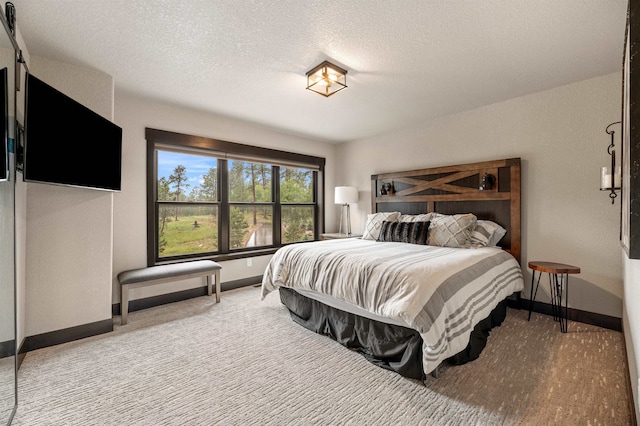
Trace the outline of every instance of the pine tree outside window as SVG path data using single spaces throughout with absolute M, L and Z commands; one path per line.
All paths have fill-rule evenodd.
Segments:
M 147 129 L 148 239 L 148 265 L 187 259 L 204 258 L 223 260 L 271 253 L 285 244 L 317 240 L 323 225 L 322 199 L 318 197 L 323 186 L 324 158 L 309 156 L 151 129 Z

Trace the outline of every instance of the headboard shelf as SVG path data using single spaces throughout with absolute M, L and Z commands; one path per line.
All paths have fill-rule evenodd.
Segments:
M 520 158 L 506 159 L 404 171 L 371 175 L 372 212 L 389 211 L 399 211 L 405 214 L 432 212 L 447 214 L 473 213 L 480 219 L 491 220 L 503 226 L 507 232 L 500 245 L 507 250 L 520 262 L 521 240 L 520 218 L 521 212 L 521 200 L 520 187 L 521 183 Z M 491 188 L 480 189 L 482 175 L 490 175 L 493 184 Z M 387 184 L 391 184 L 393 195 L 381 195 L 381 188 Z
M 381 196 L 377 196 L 375 202 L 378 203 L 403 202 L 417 202 L 440 201 L 459 201 L 462 194 L 468 195 L 464 200 L 474 200 L 478 201 L 487 200 L 509 200 L 511 197 L 510 193 L 488 193 L 491 191 L 483 191 L 471 192 L 462 191 L 455 194 L 440 194 L 428 195 L 406 196 L 391 195 Z
M 392 172 L 373 175 L 379 179 L 384 180 L 390 179 L 398 177 L 432 175 L 442 173 L 448 173 L 473 170 L 480 170 L 503 167 L 514 165 L 520 165 L 520 158 L 510 158 L 512 159 L 495 160 L 457 165 L 445 166 L 407 171 L 399 172 Z

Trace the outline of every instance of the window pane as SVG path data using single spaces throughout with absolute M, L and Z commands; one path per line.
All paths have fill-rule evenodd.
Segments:
M 271 166 L 266 164 L 231 160 L 228 162 L 229 174 L 229 196 L 230 202 L 272 202 L 271 179 Z
M 160 206 L 158 222 L 158 243 L 159 257 L 212 252 L 218 251 L 218 205 L 196 206 L 173 206 Z
M 272 225 L 273 217 L 273 206 L 259 206 L 231 206 L 230 211 L 230 248 L 235 249 L 247 247 L 251 247 L 268 246 L 273 245 L 273 229 Z
M 282 243 L 290 243 L 302 241 L 313 240 L 314 238 L 314 206 L 288 206 L 282 205 Z
M 217 162 L 216 158 L 206 156 L 171 152 L 158 150 L 157 179 L 158 201 L 217 201 Z
M 309 169 L 289 167 L 280 167 L 280 198 L 282 203 L 309 203 L 313 202 L 313 172 Z

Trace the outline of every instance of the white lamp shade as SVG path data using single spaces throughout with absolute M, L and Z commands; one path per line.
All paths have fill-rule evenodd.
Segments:
M 339 186 L 335 188 L 335 204 L 343 204 L 356 203 L 358 200 L 358 190 L 356 187 L 348 186 Z

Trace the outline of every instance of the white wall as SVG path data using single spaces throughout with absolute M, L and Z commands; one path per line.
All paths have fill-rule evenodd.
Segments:
M 326 158 L 325 183 L 327 204 L 333 200 L 335 153 L 336 149 L 334 145 L 281 133 L 258 125 L 223 116 L 172 106 L 151 100 L 145 100 L 126 92 L 116 90 L 115 104 L 115 122 L 123 128 L 122 191 L 114 195 L 114 234 L 113 303 L 119 302 L 121 296 L 116 274 L 122 271 L 146 266 L 146 148 L 145 131 L 146 127 L 199 136 L 317 156 Z M 253 266 L 248 267 L 246 259 L 221 262 L 221 281 L 225 282 L 262 275 L 270 256 L 262 256 L 252 259 Z M 204 285 L 204 281 L 196 279 L 133 290 L 131 300 L 172 291 L 177 291 Z M 327 227 L 335 227 L 335 213 L 330 209 L 326 218 Z
M 111 318 L 112 233 L 113 194 L 109 192 L 32 183 L 27 183 L 26 214 L 26 252 L 25 333 L 30 336 L 104 320 Z M 73 66 L 32 56 L 29 64 L 31 73 L 96 112 L 109 119 L 113 117 L 114 82 L 112 77 L 102 72 Z M 87 140 L 87 149 L 100 149 L 91 146 L 92 141 Z M 55 142 L 61 144 L 63 135 L 57 135 Z M 71 122 L 67 131 L 74 131 Z
M 522 263 L 526 278 L 531 279 L 526 264 L 532 260 L 548 260 L 580 266 L 581 274 L 570 277 L 569 307 L 621 318 L 622 314 L 622 263 L 619 239 L 620 204 L 611 205 L 607 193 L 599 191 L 599 171 L 609 160 L 606 150 L 610 140 L 604 129 L 610 123 L 621 119 L 621 74 L 615 73 L 463 112 L 367 139 L 343 144 L 338 147 L 336 183 L 343 185 L 356 185 L 360 191 L 360 200 L 357 206 L 351 206 L 354 232 L 362 229 L 370 209 L 370 175 L 379 173 L 514 157 L 522 158 Z M 537 300 L 548 301 L 548 289 L 541 287 Z
M 0 244 L 3 254 L 0 258 L 0 303 L 0 310 L 2 321 L 0 321 L 0 342 L 12 341 L 16 338 L 14 321 L 7 321 L 3 319 L 12 318 L 15 308 L 15 254 L 15 184 L 12 174 L 15 170 L 14 154 L 8 153 L 9 167 L 10 167 L 9 180 L 0 182 Z M 2 47 L 0 51 L 0 68 L 7 68 L 8 72 L 7 77 L 9 89 L 13 88 L 14 70 L 15 53 L 13 49 Z M 12 104 L 15 98 L 11 90 L 6 95 L 10 113 L 9 124 L 14 118 Z M 8 138 L 14 138 L 13 131 L 9 128 Z M 3 43 L 8 40 L 7 36 L 3 33 Z M 10 250 L 11 253 L 4 254 L 4 250 Z
M 111 304 L 119 301 L 119 288 L 116 277 L 121 270 L 146 266 L 146 174 L 144 128 L 151 127 L 325 157 L 327 161 L 325 185 L 332 190 L 333 185 L 335 146 L 285 134 L 234 119 L 169 106 L 118 92 L 117 113 L 113 121 L 123 128 L 123 187 L 120 193 L 21 182 L 22 176 L 18 175 L 16 226 L 18 230 L 17 249 L 19 253 L 18 283 L 19 343 L 26 337 L 99 321 L 111 318 Z M 102 72 L 73 66 L 32 56 L 27 62 L 33 74 L 107 118 L 112 119 L 114 108 L 114 83 L 112 77 Z M 262 275 L 270 256 L 254 258 L 250 268 L 245 259 L 223 262 L 222 282 Z M 199 286 L 198 279 L 159 286 L 132 294 L 132 299 Z M 330 212 L 326 218 L 328 226 L 333 226 L 336 217 Z M 18 113 L 21 117 L 24 106 L 20 105 Z
M 26 210 L 26 302 L 25 335 L 33 335 L 110 318 L 110 304 L 119 302 L 117 272 L 146 265 L 146 176 L 144 128 L 150 127 L 326 157 L 325 195 L 327 202 L 327 231 L 336 231 L 339 208 L 331 203 L 335 184 L 357 185 L 360 190 L 360 202 L 352 208 L 353 231 L 363 228 L 366 213 L 370 212 L 370 174 L 509 157 L 523 158 L 523 266 L 530 260 L 544 258 L 580 266 L 583 272 L 571 280 L 570 307 L 622 317 L 622 258 L 618 243 L 619 204 L 611 205 L 606 193 L 598 191 L 600 166 L 607 164 L 605 127 L 620 117 L 620 74 L 612 74 L 426 122 L 369 139 L 336 146 L 289 135 L 238 120 L 143 99 L 122 91 L 116 91 L 114 121 L 123 128 L 123 191 L 114 194 L 28 183 Z M 109 118 L 114 106 L 109 101 L 114 82 L 109 75 L 32 57 L 31 72 Z M 253 267 L 246 267 L 246 260 L 223 262 L 222 281 L 230 281 L 262 274 L 269 255 L 253 259 Z M 132 295 L 134 299 L 201 285 L 200 281 L 188 281 Z M 631 324 L 640 324 L 640 320 L 627 312 Z
M 15 196 L 15 251 L 16 261 L 15 265 L 16 271 L 16 310 L 17 346 L 20 348 L 26 336 L 26 221 L 26 205 L 27 193 L 26 184 L 23 183 L 20 176 L 16 179 Z M 16 118 L 20 123 L 24 123 L 24 104 L 25 82 L 26 71 L 24 66 L 20 66 L 20 85 L 18 93 L 16 95 Z M 16 37 L 26 63 L 30 64 L 30 55 L 22 37 L 19 27 L 16 27 Z
M 9 181 L 0 181 L 0 240 L 3 253 L 0 257 L 0 294 L 0 311 L 3 315 L 3 321 L 0 321 L 0 342 L 6 342 L 14 340 L 15 336 L 15 323 L 6 319 L 14 317 L 14 294 L 15 290 L 14 255 L 14 239 L 15 235 L 14 226 L 15 219 L 14 218 L 15 207 L 14 198 L 14 181 L 11 177 Z M 13 161 L 13 155 L 10 155 L 10 161 Z
M 114 121 L 123 128 L 123 189 L 117 194 L 28 183 L 27 234 L 26 336 L 110 318 L 110 303 L 120 301 L 116 276 L 121 271 L 146 265 L 146 176 L 144 128 L 150 127 L 320 156 L 327 158 L 325 189 L 327 204 L 327 231 L 336 231 L 339 208 L 331 203 L 335 184 L 357 185 L 360 190 L 360 202 L 352 208 L 353 231 L 363 228 L 366 213 L 370 211 L 370 175 L 382 172 L 520 156 L 523 161 L 523 266 L 530 260 L 544 258 L 580 266 L 583 273 L 572 278 L 570 307 L 618 317 L 622 316 L 622 265 L 618 239 L 619 203 L 611 207 L 606 193 L 598 191 L 599 167 L 607 163 L 605 126 L 619 118 L 620 74 L 612 74 L 426 122 L 372 138 L 335 146 L 282 133 L 235 119 L 182 108 L 139 98 L 126 92 L 116 91 Z M 114 109 L 108 98 L 114 83 L 109 75 L 33 57 L 30 70 L 35 74 L 106 116 Z M 222 281 L 229 281 L 261 275 L 270 256 L 253 258 L 253 267 L 248 267 L 245 260 L 223 262 Z M 133 299 L 202 285 L 199 279 L 149 289 L 133 295 Z M 110 223 L 112 196 L 113 200 L 113 229 Z
M 640 365 L 640 311 L 636 305 L 640 299 L 640 260 L 636 259 L 629 259 L 624 252 L 623 256 L 624 270 L 624 305 L 623 328 L 627 353 L 627 359 L 629 367 L 630 381 L 633 393 L 634 402 L 636 413 L 636 418 L 640 420 L 640 408 L 639 395 L 640 377 L 638 369 Z

